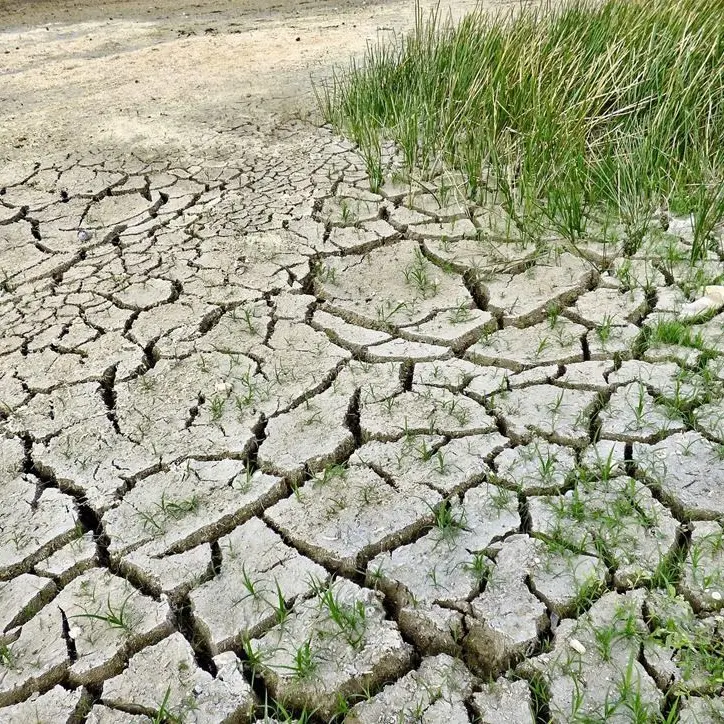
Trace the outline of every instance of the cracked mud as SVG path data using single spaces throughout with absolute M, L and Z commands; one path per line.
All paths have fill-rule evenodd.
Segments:
M 295 716 L 363 722 L 568 722 L 606 712 L 613 722 L 667 714 L 678 696 L 680 722 L 721 722 L 724 643 L 724 312 L 695 322 L 677 344 L 659 333 L 703 283 L 721 283 L 724 246 L 694 267 L 666 265 L 661 248 L 689 242 L 685 232 L 652 230 L 637 258 L 551 241 L 542 251 L 498 235 L 494 221 L 501 213 L 456 200 L 441 207 L 426 189 L 391 182 L 396 158 L 389 154 L 388 183 L 372 194 L 362 158 L 330 130 L 291 120 L 266 131 L 263 145 L 222 130 L 219 154 L 181 161 L 152 155 L 67 152 L 7 161 L 0 170 L 0 619 L 0 719 L 87 722 L 257 722 L 274 699 Z

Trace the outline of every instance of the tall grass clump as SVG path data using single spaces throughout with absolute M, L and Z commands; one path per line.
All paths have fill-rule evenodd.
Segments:
M 601 220 L 615 218 L 624 230 L 630 252 L 636 250 L 652 218 L 660 211 L 691 215 L 694 226 L 693 259 L 705 257 L 710 233 L 724 216 L 724 0 L 571 0 L 558 6 L 489 15 L 481 7 L 455 24 L 436 10 L 424 18 L 418 4 L 415 30 L 398 42 L 371 44 L 362 63 L 353 64 L 317 91 L 324 118 L 357 142 L 379 181 L 380 139 L 394 140 L 409 171 L 433 177 L 445 168 L 461 171 L 472 199 L 500 204 L 525 236 L 548 228 L 574 243 Z

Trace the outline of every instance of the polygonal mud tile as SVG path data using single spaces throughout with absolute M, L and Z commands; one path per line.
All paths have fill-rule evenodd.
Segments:
M 535 260 L 536 252 L 532 247 L 525 248 L 520 242 L 509 240 L 493 240 L 489 235 L 491 229 L 484 224 L 481 227 L 485 238 L 476 237 L 459 239 L 425 239 L 423 243 L 427 255 L 441 265 L 448 264 L 461 274 L 466 272 L 487 273 L 502 273 L 524 269 Z
M 447 496 L 464 490 L 480 482 L 491 471 L 488 463 L 495 454 L 508 444 L 508 440 L 495 431 L 484 435 L 474 435 L 453 439 L 445 442 L 444 438 L 425 435 L 411 435 L 394 442 L 371 441 L 360 447 L 350 459 L 350 465 L 366 465 L 402 486 L 426 485 Z
M 555 364 L 545 366 L 535 367 L 516 373 L 510 375 L 507 380 L 509 388 L 524 387 L 536 384 L 550 383 L 557 379 L 560 375 L 563 366 Z
M 539 436 L 558 444 L 579 448 L 588 444 L 590 419 L 595 410 L 598 399 L 597 393 L 589 391 L 567 389 L 547 384 L 541 384 L 500 393 L 494 396 L 494 410 L 501 418 L 505 426 L 505 431 L 515 442 L 526 443 L 534 437 Z
M 634 710 L 642 721 L 655 721 L 663 704 L 664 696 L 638 660 L 641 642 L 649 634 L 640 610 L 646 593 L 641 589 L 624 594 L 607 593 L 577 620 L 564 619 L 554 633 L 552 650 L 521 664 L 518 669 L 521 674 L 547 691 L 551 721 L 571 721 L 585 717 L 598 721 L 630 722 Z
M 106 198 L 102 192 L 123 180 L 124 174 L 98 170 L 84 165 L 75 165 L 63 171 L 56 181 L 56 187 L 66 190 L 70 196 L 82 196 L 87 198 L 98 197 Z
M 655 290 L 656 300 L 653 310 L 654 313 L 661 312 L 670 312 L 679 315 L 681 308 L 689 302 L 688 297 L 678 287 L 672 286 L 670 287 L 660 287 Z
M 495 458 L 496 478 L 504 484 L 529 495 L 556 492 L 564 485 L 568 477 L 576 466 L 575 452 L 569 448 L 550 443 L 544 440 L 536 439 L 526 445 L 504 450 Z
M 89 307 L 84 310 L 84 318 L 88 323 L 106 330 L 106 333 L 111 332 L 122 333 L 129 320 L 135 313 L 131 310 L 126 310 L 118 308 L 109 301 L 105 301 L 95 306 Z
M 657 403 L 642 382 L 633 382 L 616 389 L 608 403 L 599 413 L 601 438 L 629 442 L 640 442 L 653 443 L 672 434 L 687 429 L 676 408 Z
M 158 463 L 158 456 L 115 432 L 111 423 L 107 419 L 101 422 L 97 420 L 90 423 L 80 423 L 65 430 L 45 443 L 33 443 L 32 454 L 35 465 L 43 474 L 53 476 L 62 490 L 66 490 L 83 497 L 87 504 L 97 512 L 104 511 L 116 502 L 118 493 L 124 490 L 129 479 L 143 472 L 152 470 Z
M 720 447 L 694 432 L 686 432 L 673 435 L 654 445 L 635 444 L 633 448 L 633 462 L 652 487 L 659 491 L 663 499 L 680 517 L 698 519 L 718 519 L 724 516 L 724 463 Z
M 57 586 L 50 580 L 30 574 L 22 574 L 6 582 L 0 582 L 0 632 L 5 632 L 24 623 L 34 615 L 57 593 Z
M 382 590 L 394 604 L 401 629 L 423 652 L 434 653 L 441 651 L 459 653 L 463 631 L 463 614 L 468 609 L 467 601 L 478 593 L 492 562 L 482 553 L 495 541 L 517 530 L 520 524 L 515 494 L 492 485 L 484 484 L 468 491 L 460 503 L 454 503 L 439 513 L 431 531 L 415 542 L 396 548 L 392 553 L 382 553 L 368 563 L 366 578 L 367 583 Z
M 624 361 L 619 369 L 611 373 L 608 378 L 609 384 L 617 386 L 639 381 L 656 395 L 671 401 L 687 403 L 695 401 L 705 393 L 705 384 L 702 378 L 672 362 L 655 364 L 637 360 Z
M 724 382 L 724 355 L 708 360 L 706 366 L 702 369 L 703 374 L 707 375 L 715 382 Z
M 398 394 L 403 391 L 403 372 L 406 368 L 398 362 L 391 362 L 375 363 L 351 360 L 341 371 L 333 383 L 333 387 L 339 394 L 359 395 L 360 403 L 372 403 Z
M 97 548 L 93 533 L 89 532 L 81 535 L 65 545 L 47 558 L 35 564 L 34 569 L 37 574 L 54 578 L 62 588 L 71 580 L 93 566 L 97 564 Z
M 213 577 L 214 565 L 214 556 L 212 546 L 206 543 L 178 553 L 158 553 L 152 542 L 123 555 L 118 564 L 120 573 L 152 595 L 158 597 L 165 595 L 172 600 L 178 601 L 190 590 Z
M 320 219 L 331 224 L 343 226 L 353 226 L 359 223 L 373 220 L 378 218 L 381 206 L 383 202 L 381 198 L 371 201 L 353 198 L 335 196 L 326 199 L 320 212 Z
M 539 322 L 545 318 L 548 309 L 553 305 L 560 307 L 567 305 L 588 288 L 595 278 L 595 273 L 590 264 L 579 258 L 565 252 L 556 259 L 551 258 L 549 264 L 535 264 L 519 274 L 509 275 L 499 275 L 484 281 L 488 299 L 488 309 L 498 316 L 502 315 L 503 320 L 506 325 L 524 326 Z
M 536 720 L 533 711 L 533 704 L 528 683 L 524 681 L 510 681 L 504 678 L 500 678 L 495 681 L 483 685 L 482 691 L 475 693 L 472 698 L 472 708 L 477 717 L 476 721 L 480 724 L 534 724 Z
M 139 174 L 130 175 L 124 182 L 114 187 L 113 196 L 112 198 L 128 195 L 139 195 L 144 194 L 149 186 L 148 182 L 144 176 Z
M 619 441 L 599 440 L 584 449 L 580 454 L 579 467 L 588 472 L 594 477 L 602 480 L 617 476 L 625 475 L 627 463 L 626 456 L 626 443 Z
M 311 311 L 312 305 L 316 302 L 316 298 L 308 294 L 300 294 L 283 292 L 275 297 L 274 302 L 274 318 L 300 322 L 304 322 Z
M 368 404 L 362 404 L 360 422 L 363 439 L 396 440 L 404 435 L 417 434 L 434 434 L 454 437 L 491 432 L 496 429 L 495 422 L 482 405 L 463 395 L 454 393 L 444 388 L 419 387 L 414 390 Z
M 587 333 L 585 339 L 588 350 L 588 358 L 595 361 L 610 360 L 615 357 L 621 359 L 630 359 L 633 355 L 636 344 L 641 335 L 640 328 L 632 324 L 617 326 L 601 326 L 591 330 Z
M 9 187 L 18 186 L 36 175 L 37 167 L 37 162 L 31 161 L 27 159 L 14 159 L 6 161 L 3 165 L 2 171 L 0 171 L 0 184 L 5 187 Z
M 672 694 L 693 693 L 704 695 L 713 695 L 721 692 L 721 679 L 724 668 L 724 621 L 721 616 L 697 618 L 690 606 L 683 598 L 673 595 L 673 590 L 666 593 L 654 589 L 646 599 L 647 622 L 652 634 L 644 641 L 642 654 L 648 668 L 662 690 L 671 689 Z
M 512 267 L 512 270 L 522 271 L 541 258 L 540 247 L 536 253 L 534 245 L 524 238 L 519 227 L 515 224 L 510 215 L 502 206 L 487 204 L 483 207 L 473 209 L 476 224 L 480 230 L 479 240 L 482 246 L 490 245 L 494 247 L 488 252 L 501 260 L 506 258 L 508 262 L 507 267 Z M 556 240 L 546 236 L 545 242 Z
M 190 460 L 185 463 L 172 466 L 168 471 L 155 474 L 139 482 L 124 498 L 117 507 L 106 512 L 103 518 L 104 531 L 110 539 L 108 552 L 115 559 L 146 544 L 145 552 L 156 554 L 181 552 L 214 538 L 228 531 L 280 498 L 287 488 L 279 478 L 258 472 L 251 474 L 243 461 L 228 460 L 202 461 Z
M 451 188 L 444 182 L 440 188 L 430 191 L 408 193 L 407 197 L 403 199 L 403 203 L 407 206 L 423 213 L 430 214 L 441 220 L 451 220 L 469 217 L 469 210 L 468 201 L 458 187 Z
M 30 722 L 67 722 L 80 721 L 83 695 L 81 690 L 70 691 L 60 686 L 56 686 L 49 691 L 41 695 L 36 693 L 25 701 L 0 709 L 0 719 L 6 724 L 26 724 Z
M 712 521 L 693 522 L 689 548 L 684 563 L 683 574 L 679 582 L 679 590 L 697 611 L 716 611 L 724 607 L 724 531 L 720 523 Z
M 368 346 L 389 341 L 391 337 L 388 333 L 348 323 L 339 317 L 318 309 L 314 314 L 311 324 L 314 328 L 325 332 L 333 342 L 358 354 Z
M 112 296 L 112 301 L 118 306 L 138 310 L 142 310 L 157 306 L 163 303 L 172 301 L 175 291 L 171 282 L 164 279 L 150 278 L 144 281 L 131 284 Z
M 349 456 L 355 445 L 353 434 L 347 426 L 346 421 L 351 402 L 351 395 L 339 394 L 333 388 L 307 400 L 289 412 L 271 419 L 265 428 L 266 436 L 259 448 L 258 461 L 261 468 L 265 471 L 283 476 L 295 482 L 301 480 L 305 471 L 316 472 Z
M 559 618 L 575 615 L 604 590 L 610 578 L 607 566 L 600 557 L 567 550 L 553 542 L 537 540 L 529 549 L 531 556 L 523 561 L 525 567 L 528 572 L 530 590 L 543 602 L 553 614 Z
M 0 687 L 0 706 L 26 698 L 31 691 L 51 686 L 59 681 L 69 672 L 70 683 L 77 685 L 96 683 L 120 671 L 126 658 L 142 647 L 156 642 L 171 632 L 168 606 L 141 595 L 124 580 L 100 569 L 93 569 L 71 583 L 48 605 L 12 634 L 8 647 L 13 667 L 7 670 Z
M 240 662 L 231 651 L 213 660 L 219 672 L 214 676 L 198 667 L 191 647 L 180 633 L 174 633 L 169 637 L 140 651 L 132 657 L 123 673 L 104 682 L 101 701 L 104 705 L 131 713 L 158 717 L 161 710 L 167 719 L 176 718 L 188 722 L 210 724 L 221 721 L 249 721 L 255 705 L 255 698 L 250 686 L 242 675 Z
M 202 321 L 198 326 L 203 335 L 195 335 L 196 339 L 188 345 L 194 344 L 192 349 L 200 353 L 244 354 L 263 342 L 267 335 L 272 318 L 271 311 L 264 299 L 253 299 L 234 307 L 219 317 L 218 312 L 205 318 L 208 322 Z
M 214 578 L 192 591 L 190 597 L 199 631 L 214 654 L 227 650 L 248 638 L 258 636 L 275 624 L 296 599 L 309 594 L 313 585 L 323 583 L 328 577 L 327 571 L 283 543 L 282 539 L 257 518 L 253 518 L 218 541 L 221 557 L 221 568 Z
M 689 245 L 683 244 L 680 248 L 684 253 L 678 256 L 677 260 L 666 264 L 668 273 L 674 278 L 675 284 L 685 290 L 700 290 L 709 286 L 720 286 L 724 281 L 724 274 L 721 263 L 721 257 L 712 248 L 706 252 L 706 258 L 695 261 L 690 260 L 691 249 Z
M 596 269 L 600 270 L 608 268 L 614 260 L 621 256 L 624 250 L 624 238 L 626 233 L 624 228 L 621 224 L 609 225 L 604 226 L 589 219 L 590 223 L 587 228 L 586 237 L 577 240 L 575 246 L 575 254 L 589 261 Z M 599 279 L 599 286 L 613 286 L 613 282 L 619 282 L 604 271 Z
M 724 444 L 724 399 L 720 399 L 715 401 L 701 406 L 693 412 L 697 427 L 710 437 Z
M 724 703 L 720 698 L 692 696 L 683 700 L 680 710 L 679 720 L 679 724 L 720 724 L 724 719 Z
M 185 299 L 141 312 L 135 320 L 128 334 L 138 344 L 145 349 L 153 345 L 154 352 L 163 357 L 187 355 L 194 350 L 194 342 L 206 327 L 216 321 L 221 313 L 218 308 L 192 299 L 191 304 Z
M 171 632 L 169 607 L 165 602 L 158 603 L 140 593 L 124 580 L 100 569 L 94 569 L 70 583 L 53 602 L 64 611 L 69 627 L 67 637 L 74 643 L 76 659 L 70 666 L 71 683 L 82 684 L 96 683 L 119 672 L 126 658 L 143 647 L 155 643 Z M 38 625 L 48 624 L 47 618 L 60 618 L 57 611 L 48 611 L 54 607 L 50 605 L 28 624 L 42 618 Z
M 483 368 L 467 361 L 456 358 L 452 358 L 443 362 L 422 362 L 415 364 L 413 372 L 413 388 L 419 385 L 425 385 L 435 387 L 445 387 L 454 392 L 462 391 L 475 377 L 483 375 L 488 371 L 495 372 L 498 368 Z
M 245 453 L 255 438 L 254 429 L 260 420 L 258 396 L 265 391 L 265 379 L 256 373 L 257 364 L 246 356 L 217 353 L 199 354 L 177 360 L 159 360 L 152 369 L 135 379 L 116 386 L 116 415 L 120 431 L 144 450 L 149 451 L 166 462 L 172 462 L 181 457 Z
M 702 358 L 702 351 L 688 346 L 676 344 L 650 344 L 643 354 L 644 361 L 654 363 L 673 362 L 685 367 L 693 369 L 699 365 Z
M 397 231 L 385 221 L 379 219 L 371 222 L 363 222 L 359 226 L 347 227 L 332 227 L 329 233 L 328 242 L 343 251 L 359 254 L 366 253 L 379 246 L 385 241 L 395 240 L 399 235 Z M 324 265 L 321 272 L 324 273 Z
M 194 293 L 212 303 L 233 303 L 238 301 L 236 285 L 246 292 L 247 299 L 249 289 L 261 292 L 272 292 L 289 288 L 289 277 L 285 268 L 304 262 L 312 250 L 304 244 L 304 240 L 294 234 L 279 230 L 253 231 L 244 234 L 230 233 L 219 235 L 209 228 L 205 233 L 210 236 L 197 245 L 199 254 L 193 260 L 198 270 L 194 278 L 203 282 L 210 282 L 197 289 L 192 285 L 184 284 L 184 293 Z M 219 287 L 220 296 L 208 293 L 208 286 Z M 230 284 L 230 279 L 236 283 Z
M 0 647 L 2 651 L 2 681 L 0 681 L 0 708 L 27 699 L 33 692 L 53 687 L 66 677 L 70 661 L 66 644 L 61 635 L 60 620 L 38 626 L 38 616 L 20 629 L 16 629 L 0 637 Z M 48 630 L 55 623 L 55 631 Z
M 724 353 L 724 314 L 721 313 L 706 322 L 692 326 L 692 332 L 695 338 L 699 336 L 704 347 L 720 354 Z
M 424 322 L 402 328 L 399 333 L 409 339 L 430 344 L 448 346 L 455 352 L 459 352 L 478 340 L 483 332 L 491 332 L 497 329 L 497 321 L 490 312 L 484 311 L 474 308 L 468 299 L 463 299 L 457 307 L 451 310 L 436 313 L 432 318 Z
M 643 256 L 635 258 L 621 257 L 614 261 L 610 271 L 625 289 L 639 288 L 645 291 L 655 287 L 664 288 L 667 283 L 665 277 L 655 264 L 655 257 L 649 258 Z
M 376 687 L 405 673 L 411 665 L 412 648 L 403 641 L 395 624 L 385 618 L 384 611 L 376 593 L 339 578 L 327 588 L 320 589 L 314 597 L 299 602 L 283 623 L 278 625 L 261 638 L 251 640 L 248 645 L 256 674 L 261 676 L 274 698 L 286 707 L 307 708 L 324 718 L 332 717 L 341 696 L 347 698 Z
M 96 330 L 86 324 L 81 319 L 76 319 L 63 331 L 66 333 L 56 339 L 58 347 L 66 350 L 72 350 L 99 337 L 100 333 Z
M 294 494 L 265 511 L 264 518 L 288 540 L 304 553 L 324 565 L 350 573 L 364 565 L 369 557 L 405 542 L 431 522 L 435 505 L 441 501 L 440 494 L 425 486 L 413 485 L 393 486 L 369 468 L 356 465 L 322 473 L 295 490 Z
M 532 532 L 574 550 L 586 551 L 591 555 L 601 555 L 614 570 L 614 582 L 619 587 L 636 587 L 643 581 L 650 581 L 675 551 L 679 526 L 667 509 L 655 499 L 647 488 L 632 478 L 618 477 L 609 480 L 591 481 L 580 481 L 575 488 L 561 496 L 530 497 L 528 503 Z
M 70 253 L 58 253 L 50 255 L 40 251 L 35 245 L 22 242 L 16 245 L 11 243 L 10 247 L 3 248 L 0 257 L 0 266 L 4 271 L 5 278 L 10 289 L 22 288 L 21 284 L 44 280 L 64 271 L 74 263 L 74 256 Z M 12 233 L 14 223 L 4 233 L 4 242 L 7 238 L 8 232 Z
M 353 707 L 345 719 L 350 724 L 381 724 L 388 721 L 403 722 L 413 721 L 436 722 L 446 722 L 450 724 L 468 724 L 469 720 L 465 703 L 472 693 L 475 679 L 462 662 L 445 654 L 424 659 L 418 669 L 410 672 L 393 684 L 388 685 L 376 696 Z
M 0 579 L 7 579 L 29 570 L 32 565 L 46 557 L 77 536 L 75 507 L 73 499 L 54 488 L 45 487 L 38 497 L 40 481 L 30 475 L 20 473 L 22 466 L 22 445 L 19 441 L 2 439 L 0 443 L 0 494 L 4 501 L 15 501 L 15 505 L 5 505 L 0 508 Z
M 30 391 L 46 392 L 63 384 L 73 384 L 103 380 L 108 368 L 115 365 L 117 379 L 121 380 L 126 379 L 144 364 L 144 350 L 117 332 L 108 332 L 98 339 L 86 343 L 76 348 L 72 353 L 56 352 L 49 348 L 37 353 L 30 353 L 25 358 L 18 376 L 25 381 Z
M 422 255 L 418 244 L 412 241 L 403 241 L 393 245 L 373 250 L 361 258 L 351 256 L 327 259 L 326 264 L 334 272 L 326 275 L 326 280 L 316 280 L 316 292 L 327 301 L 326 311 L 337 314 L 349 322 L 386 329 L 390 325 L 408 325 L 426 321 L 432 313 L 442 310 L 455 310 L 462 300 L 470 300 L 469 294 L 460 276 L 447 273 L 430 262 Z
M 608 378 L 610 374 L 614 369 L 615 365 L 613 361 L 588 361 L 586 362 L 573 363 L 565 365 L 565 372 L 557 380 L 558 384 L 562 386 L 586 390 L 603 391 L 609 389 Z
M 639 289 L 623 292 L 608 288 L 598 288 L 580 296 L 572 306 L 567 309 L 566 313 L 575 321 L 596 327 L 607 326 L 624 326 L 630 323 L 637 323 L 645 313 L 647 302 L 644 292 Z
M 545 605 L 533 595 L 526 584 L 528 575 L 526 561 L 532 558 L 536 543 L 523 534 L 507 537 L 495 559 L 495 565 L 489 572 L 484 591 L 470 602 L 470 614 L 466 618 L 467 634 L 465 644 L 469 664 L 484 676 L 497 675 L 534 649 L 541 635 L 549 628 L 550 624 Z
M 512 375 L 510 371 L 499 367 L 487 366 L 476 366 L 479 371 L 466 388 L 465 394 L 483 404 L 492 395 L 496 393 L 505 391 L 509 389 L 509 380 Z
M 11 413 L 21 407 L 28 396 L 23 388 L 22 382 L 15 377 L 14 366 L 12 359 L 16 353 L 12 355 L 4 357 L 4 365 L 7 366 L 5 371 L 0 374 L 0 413 L 5 417 L 11 419 Z M 0 340 L 0 354 L 3 353 L 2 347 L 7 338 Z M 22 340 L 18 338 L 18 347 Z
M 324 332 L 314 330 L 309 325 L 291 322 L 279 319 L 274 326 L 273 331 L 265 344 L 257 344 L 250 353 L 257 355 L 262 361 L 262 369 L 271 383 L 271 399 L 261 408 L 268 414 L 283 410 L 322 390 L 333 380 L 343 362 L 350 360 L 351 356 L 350 352 L 332 343 Z
M 97 420 L 105 422 L 109 410 L 104 403 L 97 382 L 59 387 L 46 394 L 37 394 L 24 406 L 16 410 L 6 423 L 8 429 L 17 434 L 26 433 L 37 439 L 48 437 L 79 422 Z
M 482 336 L 480 340 L 466 351 L 465 358 L 478 364 L 500 366 L 518 372 L 538 366 L 554 364 L 564 364 L 583 361 L 582 340 L 586 333 L 586 328 L 560 317 L 553 325 L 547 321 L 524 328 L 510 327 Z

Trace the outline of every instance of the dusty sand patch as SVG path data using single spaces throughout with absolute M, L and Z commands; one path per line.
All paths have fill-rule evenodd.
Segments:
M 73 3 L 60 9 L 57 3 L 2 3 L 0 10 L 0 56 L 0 158 L 35 156 L 54 149 L 129 153 L 135 150 L 158 153 L 206 154 L 215 148 L 217 132 L 237 127 L 240 134 L 254 134 L 273 123 L 294 116 L 307 117 L 315 107 L 309 75 L 324 76 L 334 63 L 345 63 L 351 54 L 362 54 L 368 40 L 410 27 L 414 19 L 414 2 L 269 2 L 233 3 L 215 0 L 206 3 L 158 2 L 151 7 L 139 2 Z M 466 0 L 450 3 L 454 14 L 473 7 L 475 3 Z

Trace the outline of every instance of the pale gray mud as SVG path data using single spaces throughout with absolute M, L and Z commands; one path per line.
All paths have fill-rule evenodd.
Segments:
M 693 321 L 689 334 L 673 340 L 667 326 L 705 283 L 721 283 L 722 248 L 694 266 L 684 263 L 692 228 L 679 219 L 650 235 L 636 258 L 626 258 L 621 244 L 577 246 L 553 238 L 544 249 L 510 239 L 508 219 L 461 199 L 457 178 L 400 185 L 393 148 L 385 151 L 387 178 L 379 193 L 371 192 L 364 161 L 352 145 L 317 125 L 309 74 L 322 78 L 379 34 L 412 27 L 412 3 L 5 3 L 0 3 L 0 363 L 0 719 L 4 722 L 239 722 L 272 720 L 398 722 L 672 721 L 721 722 L 724 535 L 723 314 Z

